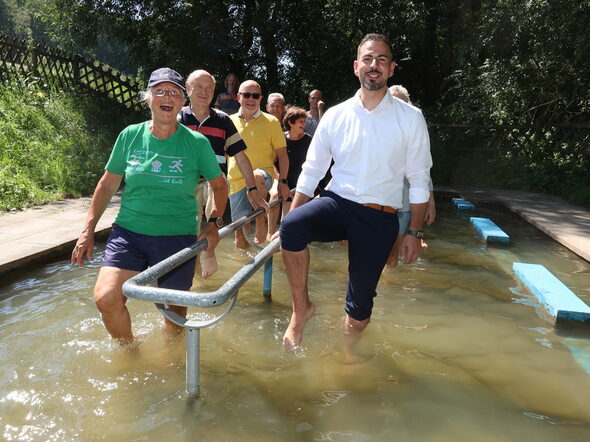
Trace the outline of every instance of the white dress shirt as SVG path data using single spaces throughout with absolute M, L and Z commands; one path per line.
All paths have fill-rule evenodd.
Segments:
M 358 92 L 354 97 L 328 110 L 320 121 L 308 151 L 297 186 L 297 191 L 312 197 L 319 182 L 324 176 L 333 158 L 332 179 L 327 189 L 346 199 L 362 204 L 371 203 L 401 208 L 404 175 L 410 183 L 409 203 L 417 204 L 427 202 L 429 198 L 430 169 L 432 164 L 427 126 L 421 111 L 386 93 L 379 105 L 371 111 L 364 108 Z

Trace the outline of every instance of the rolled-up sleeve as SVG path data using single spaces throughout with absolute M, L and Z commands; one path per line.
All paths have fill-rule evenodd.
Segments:
M 306 160 L 302 167 L 302 171 L 298 179 L 296 191 L 304 194 L 312 198 L 320 180 L 324 177 L 331 163 L 332 155 L 330 147 L 329 124 L 330 112 L 328 111 L 321 120 L 312 139 L 310 146 L 307 153 Z
M 417 113 L 415 118 L 411 127 L 406 160 L 406 177 L 410 183 L 409 200 L 410 204 L 418 204 L 427 202 L 429 198 L 429 194 L 431 187 L 430 169 L 432 166 L 432 159 L 430 151 L 430 143 L 426 121 L 421 113 Z

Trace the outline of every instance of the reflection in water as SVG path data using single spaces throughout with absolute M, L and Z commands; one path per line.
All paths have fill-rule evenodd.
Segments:
M 220 323 L 201 333 L 201 398 L 188 402 L 185 397 L 184 338 L 169 341 L 160 331 L 161 315 L 152 304 L 129 299 L 134 330 L 143 343 L 134 349 L 122 349 L 108 338 L 91 297 L 100 259 L 81 269 L 62 262 L 44 267 L 0 289 L 0 408 L 0 438 L 11 440 L 157 440 L 357 441 L 368 440 L 437 441 L 449 440 L 522 441 L 585 440 L 590 431 L 590 375 L 582 369 L 542 315 L 541 309 L 512 278 L 511 265 L 514 260 L 544 264 L 578 295 L 589 303 L 590 266 L 511 214 L 483 208 L 475 215 L 491 217 L 511 235 L 513 246 L 501 248 L 483 246 L 475 237 L 466 217 L 456 215 L 445 201 L 440 203 L 439 219 L 429 232 L 429 248 L 417 264 L 385 272 L 378 289 L 373 318 L 359 345 L 359 363 L 348 364 L 342 350 L 343 302 L 346 279 L 346 244 L 314 244 L 310 280 L 311 296 L 319 308 L 305 330 L 303 346 L 291 355 L 282 351 L 281 338 L 290 317 L 290 296 L 280 257 L 276 255 L 272 304 L 262 299 L 262 273 L 257 274 L 241 291 L 235 309 Z M 196 281 L 196 290 L 216 289 L 250 257 L 225 240 L 217 251 L 221 271 L 209 281 Z M 582 353 L 590 350 L 588 341 L 577 341 Z M 210 315 L 209 309 L 192 315 Z

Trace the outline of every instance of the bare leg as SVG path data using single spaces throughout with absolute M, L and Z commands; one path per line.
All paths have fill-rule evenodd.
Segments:
M 388 258 L 386 264 L 389 267 L 397 267 L 398 263 L 399 255 L 400 250 L 402 241 L 405 235 L 402 234 L 397 236 L 396 240 Z
M 168 320 L 165 316 L 163 321 L 162 328 L 167 334 L 172 335 L 176 335 L 183 331 L 183 327 L 181 327 Z M 169 305 L 168 308 L 181 316 L 186 317 L 188 311 L 188 307 L 180 306 Z
M 202 276 L 203 278 L 207 278 L 217 272 L 218 266 L 216 259 L 215 250 L 209 251 L 203 251 Z
M 278 218 L 279 212 L 280 209 L 278 205 L 276 206 L 271 208 L 268 215 L 268 226 L 267 241 L 270 241 L 270 239 L 277 229 Z
M 283 337 L 283 344 L 286 349 L 290 349 L 299 345 L 302 339 L 304 327 L 309 319 L 315 312 L 315 305 L 310 300 L 308 294 L 307 281 L 310 256 L 308 248 L 298 252 L 293 252 L 282 250 L 282 256 L 289 283 L 292 290 L 292 308 L 293 310 L 289 325 Z
M 203 254 L 202 268 L 200 273 L 205 279 L 217 272 L 218 268 L 215 252 L 214 250 L 210 251 L 204 251 Z M 205 215 L 207 219 L 211 218 L 211 215 L 213 211 L 214 201 L 214 192 L 209 183 L 206 183 L 207 194 L 207 202 L 205 206 Z M 206 223 L 201 223 L 201 234 L 205 229 Z
M 266 222 L 267 222 L 264 216 L 260 216 L 256 218 L 255 223 L 256 227 L 254 241 L 256 244 L 260 244 L 264 243 L 267 237 L 267 227 Z
M 244 250 L 249 248 L 250 247 L 250 243 L 246 240 L 245 235 L 243 228 L 240 228 L 235 231 L 235 243 L 237 248 L 244 249 Z
M 282 217 L 284 218 L 286 214 L 290 211 L 292 201 L 284 201 L 282 204 Z
M 359 358 L 355 355 L 354 350 L 360 340 L 362 332 L 370 322 L 370 318 L 365 320 L 359 321 L 347 315 L 345 321 L 345 354 L 348 362 L 354 362 Z
M 94 297 L 96 305 L 101 314 L 103 322 L 111 336 L 123 344 L 127 344 L 133 342 L 134 338 L 132 331 L 130 316 L 126 305 L 127 297 L 124 296 L 122 289 L 123 283 L 140 272 L 121 269 L 113 267 L 101 267 L 97 281 L 94 290 Z
M 277 229 L 277 225 L 279 214 L 280 209 L 278 205 L 270 209 L 268 216 L 268 226 L 267 241 L 270 241 L 271 237 L 275 233 Z M 275 182 L 269 193 L 269 201 L 272 201 L 278 197 L 277 189 L 278 181 L 275 180 Z

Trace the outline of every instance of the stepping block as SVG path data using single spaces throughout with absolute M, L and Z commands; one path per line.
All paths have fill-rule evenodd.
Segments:
M 472 203 L 462 198 L 452 198 L 452 201 L 454 205 L 455 205 L 457 209 L 462 210 L 474 209 L 475 205 Z
M 569 322 L 576 321 L 581 324 L 590 326 L 590 307 L 581 300 L 567 287 L 557 278 L 542 265 L 519 263 L 513 263 L 513 272 L 528 289 L 539 301 L 546 311 L 554 318 L 555 322 L 562 321 Z
M 470 221 L 473 226 L 478 233 L 485 241 L 490 242 L 495 242 L 503 244 L 510 244 L 510 239 L 509 235 L 499 228 L 494 222 L 487 218 L 470 217 Z

